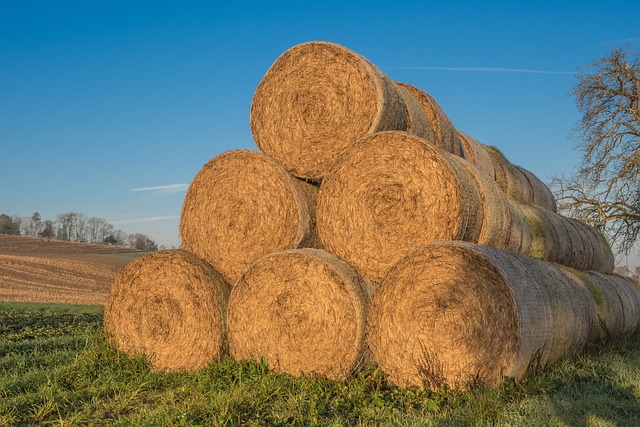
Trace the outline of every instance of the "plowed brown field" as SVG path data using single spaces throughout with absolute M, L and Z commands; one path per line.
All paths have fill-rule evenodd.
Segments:
M 92 245 L 16 236 L 0 235 L 0 301 L 25 302 L 42 302 L 104 305 L 108 291 L 115 276 L 127 263 L 146 252 L 136 251 L 126 248 L 120 248 L 103 245 Z

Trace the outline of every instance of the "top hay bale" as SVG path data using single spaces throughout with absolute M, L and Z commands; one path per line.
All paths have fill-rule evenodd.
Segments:
M 406 130 L 408 117 L 405 103 L 395 83 L 362 56 L 342 46 L 326 42 L 308 42 L 293 47 L 283 53 L 269 69 L 255 91 L 250 112 L 250 126 L 257 146 L 264 152 L 282 163 L 294 176 L 319 181 L 333 163 L 336 156 L 357 139 L 369 133 L 386 130 Z

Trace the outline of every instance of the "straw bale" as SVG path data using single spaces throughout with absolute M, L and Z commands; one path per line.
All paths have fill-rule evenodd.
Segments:
M 288 49 L 274 62 L 262 79 L 255 92 L 250 111 L 250 126 L 255 142 L 260 149 L 283 164 L 286 169 L 296 176 L 319 181 L 333 163 L 336 156 L 361 136 L 377 131 L 390 130 L 407 130 L 407 113 L 405 104 L 395 83 L 362 56 L 342 46 L 326 42 L 307 42 Z
M 597 315 L 600 323 L 599 338 L 603 339 L 622 335 L 632 333 L 637 325 L 637 316 L 635 319 L 631 317 L 631 312 L 630 303 L 625 292 L 613 281 L 606 274 L 590 271 L 586 272 L 578 272 L 578 277 L 587 282 L 589 286 L 593 288 L 594 299 L 596 302 Z
M 482 200 L 475 182 L 468 170 L 453 160 L 451 155 L 406 132 L 391 131 L 378 133 L 361 138 L 340 157 L 321 185 L 317 206 L 317 221 L 318 233 L 325 248 L 356 267 L 360 273 L 374 281 L 380 281 L 388 269 L 408 251 L 426 242 L 450 240 L 478 241 L 482 226 Z
M 406 83 L 397 82 L 397 85 L 411 93 L 422 107 L 430 121 L 435 137 L 434 145 L 445 151 L 460 156 L 464 156 L 463 152 L 462 143 L 459 138 L 456 130 L 453 124 L 433 97 L 424 91 L 416 87 Z
M 495 177 L 496 181 L 505 193 L 516 200 L 522 203 L 533 203 L 534 200 L 531 185 L 522 171 L 507 160 L 503 153 L 495 147 L 491 146 L 485 146 L 488 154 L 494 165 Z
M 547 363 L 553 363 L 564 357 L 581 352 L 594 336 L 594 332 L 596 328 L 596 306 L 589 291 L 583 283 L 573 280 L 560 269 L 549 263 L 525 256 L 519 259 L 536 282 L 544 284 L 549 294 L 553 323 L 553 334 Z
M 398 85 L 399 92 L 401 95 L 406 105 L 408 114 L 407 128 L 407 132 L 425 139 L 435 144 L 436 138 L 431 119 L 428 117 L 426 111 L 412 93 L 404 86 Z
M 640 320 L 640 292 L 637 287 L 629 278 L 614 274 L 604 275 L 616 288 L 620 297 L 622 304 L 624 320 L 623 334 L 633 334 L 637 332 Z
M 507 165 L 509 162 L 505 157 L 496 147 L 484 145 L 485 148 L 493 164 L 494 168 L 494 176 L 496 181 L 505 194 L 509 194 L 508 189 Z
M 451 160 L 458 163 L 468 171 L 474 179 L 481 195 L 483 211 L 481 232 L 478 238 L 478 243 L 499 248 L 518 250 L 520 245 L 520 238 L 516 247 L 512 242 L 513 237 L 511 233 L 512 210 L 507 199 L 504 194 L 497 185 L 493 178 L 482 172 L 478 166 L 460 157 L 451 156 Z
M 552 192 L 547 185 L 543 182 L 534 174 L 526 169 L 516 165 L 514 165 L 526 178 L 529 183 L 532 193 L 532 203 L 542 207 L 553 212 L 557 212 L 556 202 Z
M 457 133 L 462 144 L 463 152 L 463 157 L 475 165 L 486 175 L 495 181 L 495 171 L 494 166 L 485 146 L 470 136 L 460 131 Z
M 215 157 L 200 170 L 192 181 L 184 199 L 180 222 L 180 233 L 183 248 L 192 252 L 216 267 L 232 285 L 250 263 L 264 255 L 275 251 L 311 245 L 316 240 L 312 212 L 315 187 L 293 177 L 276 161 L 260 152 L 248 150 L 232 150 Z
M 531 244 L 519 251 L 527 255 L 572 267 L 581 270 L 594 270 L 609 274 L 613 268 L 613 256 L 610 248 L 606 242 L 594 228 L 581 221 L 559 215 L 538 205 L 513 203 L 524 213 L 532 237 Z
M 546 364 L 551 354 L 553 339 L 552 308 L 547 287 L 528 272 L 537 266 L 525 266 L 517 254 L 467 242 L 442 242 L 424 245 L 412 251 L 395 264 L 374 293 L 368 319 L 370 347 L 374 360 L 395 384 L 403 387 L 422 386 L 426 381 L 432 389 L 444 384 L 463 388 L 471 383 L 479 382 L 489 385 L 500 383 L 504 374 L 520 380 L 532 363 Z
M 129 263 L 116 277 L 113 283 L 105 306 L 104 323 L 107 334 L 111 343 L 128 354 L 146 356 L 155 369 L 167 371 L 195 371 L 220 358 L 227 350 L 226 310 L 229 294 L 229 285 L 212 267 L 192 254 L 182 250 L 153 252 Z
M 256 261 L 243 275 L 231 292 L 228 314 L 230 353 L 237 360 L 260 360 L 264 357 L 275 372 L 293 374 L 321 375 L 336 380 L 341 380 L 359 371 L 369 358 L 366 343 L 366 314 L 370 300 L 368 285 L 347 263 L 328 253 L 317 249 L 297 249 L 270 254 Z
M 613 271 L 615 263 L 614 256 L 611 248 L 603 234 L 599 232 L 596 228 L 582 221 L 576 220 L 583 234 L 585 241 L 592 249 L 593 255 L 590 263 L 588 269 L 610 274 Z
M 564 231 L 564 226 L 559 223 L 565 220 L 558 215 L 540 206 L 528 204 L 520 204 L 519 206 L 525 214 L 532 236 L 532 241 L 528 251 L 525 254 L 535 258 L 538 258 L 553 262 L 558 262 L 564 264 L 571 264 L 573 260 L 567 256 L 570 252 L 569 242 Z
M 565 264 L 581 270 L 593 270 L 605 273 L 611 273 L 614 267 L 614 261 L 612 252 L 610 247 L 602 235 L 592 227 L 584 222 L 577 219 L 566 217 L 561 217 L 567 230 L 573 230 L 573 248 L 571 260 Z
M 510 216 L 511 220 L 510 225 L 510 234 L 507 246 L 499 248 L 514 252 L 518 252 L 524 254 L 532 253 L 532 245 L 533 237 L 530 225 L 520 203 L 511 198 L 507 198 L 507 202 L 510 210 Z

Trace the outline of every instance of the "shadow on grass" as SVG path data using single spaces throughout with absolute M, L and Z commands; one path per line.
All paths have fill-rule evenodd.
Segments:
M 640 335 L 607 341 L 589 349 L 583 355 L 577 355 L 548 368 L 528 380 L 526 386 L 533 395 L 537 394 L 538 408 L 548 408 L 548 413 L 541 412 L 536 416 L 541 420 L 541 424 L 547 421 L 570 426 L 640 426 L 640 407 L 638 400 L 640 396 Z M 551 391 L 539 394 L 542 388 L 535 386 L 541 382 L 551 385 Z

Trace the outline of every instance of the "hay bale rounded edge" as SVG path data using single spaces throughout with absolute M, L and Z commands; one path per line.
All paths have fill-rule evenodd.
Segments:
M 262 151 L 278 160 L 294 175 L 305 179 L 320 180 L 333 163 L 336 156 L 361 136 L 377 131 L 390 130 L 407 130 L 407 110 L 396 84 L 362 56 L 340 45 L 326 42 L 307 42 L 288 49 L 271 66 L 255 90 L 250 112 L 250 126 L 256 144 Z
M 404 132 L 388 131 L 363 137 L 342 154 L 321 185 L 316 209 L 318 234 L 325 248 L 351 264 L 362 274 L 373 281 L 380 281 L 391 266 L 409 251 L 427 242 L 453 240 L 477 241 L 481 232 L 483 216 L 482 200 L 475 181 L 467 169 L 451 159 L 452 155 L 429 144 L 425 140 Z
M 516 254 L 466 242 L 444 242 L 424 245 L 406 255 L 390 271 L 374 293 L 368 319 L 370 347 L 374 360 L 394 384 L 404 387 L 425 385 L 436 389 L 447 383 L 450 387 L 463 388 L 477 382 L 489 385 L 499 384 L 506 375 L 521 380 L 530 364 L 537 360 L 544 365 L 550 356 L 553 334 L 552 310 L 547 288 L 531 276 Z
M 213 158 L 198 172 L 189 187 L 183 202 L 179 228 L 182 248 L 190 251 L 213 265 L 232 285 L 253 261 L 271 252 L 305 246 L 315 240 L 314 222 L 311 216 L 314 209 L 308 205 L 313 202 L 315 187 L 293 177 L 276 161 L 260 152 L 248 150 L 231 150 Z
M 370 299 L 368 285 L 347 263 L 324 251 L 315 249 L 299 249 L 280 252 L 265 256 L 251 266 L 233 288 L 229 302 L 228 317 L 230 348 L 231 355 L 237 360 L 260 360 L 263 356 L 275 372 L 292 374 L 321 375 L 331 379 L 342 380 L 359 371 L 368 358 L 366 342 L 366 315 Z
M 155 369 L 166 371 L 195 371 L 220 358 L 227 350 L 226 310 L 229 294 L 229 285 L 212 267 L 192 254 L 181 250 L 153 252 L 129 263 L 115 278 L 105 305 L 104 325 L 109 341 L 121 350 L 131 355 L 145 355 Z
M 435 139 L 432 143 L 439 148 L 445 151 L 459 156 L 463 156 L 463 147 L 456 130 L 451 121 L 433 97 L 421 89 L 407 83 L 397 82 L 397 85 L 413 96 L 423 108 L 431 123 Z

